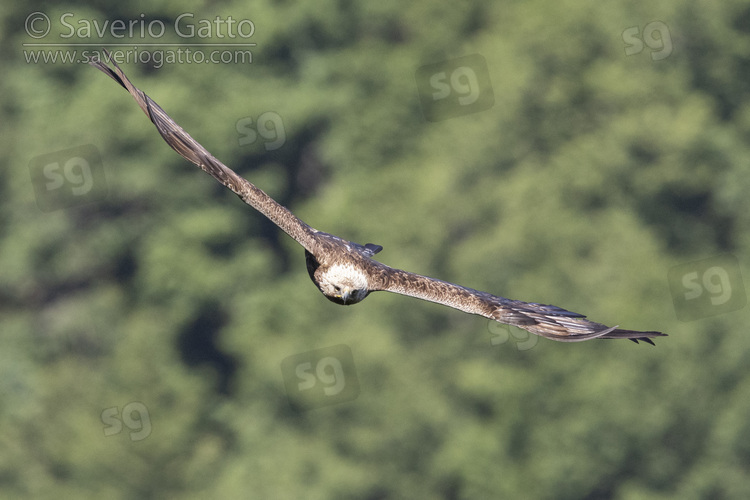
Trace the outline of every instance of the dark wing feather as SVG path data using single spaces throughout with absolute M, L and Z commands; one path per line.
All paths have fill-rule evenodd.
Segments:
M 114 66 L 114 70 L 100 60 L 90 60 L 92 65 L 106 74 L 127 90 L 150 119 L 168 145 L 187 160 L 197 165 L 235 193 L 246 203 L 260 212 L 309 251 L 314 253 L 316 247 L 315 230 L 296 217 L 286 208 L 275 201 L 263 191 L 235 173 L 212 155 L 186 132 L 156 103 L 142 91 L 134 86 L 115 62 L 111 61 Z M 109 53 L 104 51 L 108 58 Z
M 583 341 L 595 338 L 626 338 L 636 342 L 640 340 L 653 344 L 650 338 L 664 336 L 662 332 L 624 330 L 590 321 L 583 315 L 554 306 L 508 299 L 454 284 L 389 267 L 374 261 L 370 272 L 371 280 L 371 291 L 382 290 L 401 294 L 445 305 L 472 314 L 477 314 L 502 323 L 518 327 L 538 335 L 558 341 L 571 342 Z

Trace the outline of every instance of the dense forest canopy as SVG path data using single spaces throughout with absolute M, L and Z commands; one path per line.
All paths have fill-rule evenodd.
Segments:
M 318 1 L 308 2 L 37 2 L 8 4 L 2 10 L 0 100 L 0 339 L 0 493 L 7 498 L 380 498 L 679 499 L 750 498 L 750 347 L 746 285 L 750 241 L 749 88 L 750 7 L 744 2 L 472 2 Z M 84 61 L 106 46 L 131 79 L 211 152 L 316 228 L 359 242 L 380 244 L 383 263 L 511 298 L 559 305 L 613 326 L 669 333 L 655 347 L 608 339 L 564 345 L 415 299 L 380 292 L 353 308 L 331 304 L 309 282 L 301 247 L 208 176 L 170 150 L 128 94 Z

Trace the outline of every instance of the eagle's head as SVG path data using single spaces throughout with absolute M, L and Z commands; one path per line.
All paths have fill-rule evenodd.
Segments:
M 349 305 L 357 303 L 364 299 L 369 293 L 367 277 L 361 270 L 352 265 L 343 264 L 335 264 L 327 268 L 319 267 L 314 274 L 313 279 L 315 283 L 324 295 L 330 300 L 341 305 Z

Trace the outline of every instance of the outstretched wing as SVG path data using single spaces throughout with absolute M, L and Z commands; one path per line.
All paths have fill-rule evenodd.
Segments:
M 667 335 L 657 331 L 639 331 L 625 330 L 607 326 L 589 320 L 583 315 L 554 306 L 508 299 L 454 284 L 389 267 L 377 262 L 371 274 L 371 291 L 379 290 L 392 292 L 442 304 L 468 313 L 480 315 L 496 321 L 518 327 L 538 335 L 558 341 L 571 342 L 583 341 L 595 338 L 627 338 L 637 343 L 640 340 L 652 344 L 651 338 Z
M 165 111 L 147 95 L 133 85 L 116 63 L 112 60 L 114 70 L 98 59 L 92 59 L 90 63 L 113 79 L 128 91 L 155 126 L 168 145 L 186 159 L 198 166 L 234 192 L 246 203 L 260 212 L 309 251 L 314 253 L 316 242 L 314 235 L 316 231 L 296 217 L 286 208 L 278 203 L 264 192 L 226 166 L 212 155 L 169 117 Z M 108 52 L 104 51 L 107 57 L 111 59 Z

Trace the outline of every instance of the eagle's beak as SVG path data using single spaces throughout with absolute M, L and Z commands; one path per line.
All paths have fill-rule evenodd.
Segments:
M 349 288 L 343 288 L 341 293 L 339 296 L 345 305 L 346 304 L 347 304 L 351 295 L 351 291 L 353 291 Z

